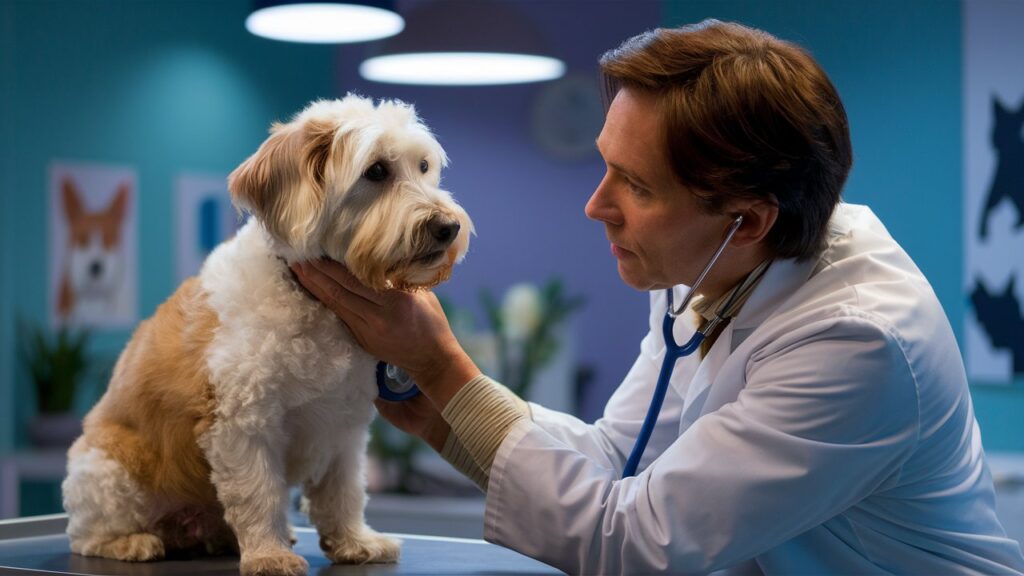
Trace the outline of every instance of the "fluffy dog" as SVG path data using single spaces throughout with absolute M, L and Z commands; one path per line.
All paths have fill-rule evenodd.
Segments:
M 233 203 L 255 217 L 209 256 L 197 278 L 189 279 L 136 331 L 118 361 L 107 392 L 84 420 L 84 433 L 71 448 L 63 492 L 72 552 L 135 561 L 160 559 L 167 550 L 201 546 L 212 552 L 239 550 L 242 574 L 304 574 L 309 564 L 291 550 L 286 515 L 288 486 L 301 484 L 326 557 L 337 563 L 394 562 L 399 556 L 399 543 L 373 531 L 364 524 L 366 442 L 376 394 L 373 359 L 360 349 L 342 322 L 299 286 L 287 266 L 291 262 L 326 256 L 344 263 L 364 283 L 379 289 L 427 287 L 444 280 L 466 251 L 473 223 L 438 183 L 446 154 L 409 106 L 392 100 L 377 104 L 351 94 L 342 100 L 314 102 L 287 124 L 276 124 L 261 148 L 228 177 Z

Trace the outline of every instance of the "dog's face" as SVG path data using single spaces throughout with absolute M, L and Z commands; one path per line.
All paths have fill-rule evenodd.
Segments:
M 233 203 L 256 216 L 278 243 L 284 258 L 293 261 L 326 256 L 343 263 L 361 282 L 375 289 L 429 287 L 447 279 L 453 265 L 462 259 L 468 247 L 472 224 L 466 212 L 439 186 L 441 169 L 448 163 L 444 151 L 408 104 L 387 100 L 376 106 L 369 100 L 351 95 L 341 100 L 314 102 L 287 124 L 276 124 L 262 146 L 228 177 Z

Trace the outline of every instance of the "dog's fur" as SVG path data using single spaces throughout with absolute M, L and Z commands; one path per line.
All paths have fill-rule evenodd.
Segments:
M 127 183 L 120 184 L 107 208 L 97 211 L 90 211 L 85 208 L 80 190 L 70 177 L 65 177 L 61 182 L 61 202 L 68 231 L 68 249 L 66 265 L 61 279 L 56 307 L 61 320 L 94 320 L 112 312 L 118 297 L 123 279 L 123 255 L 121 249 L 122 231 L 127 211 L 130 189 Z
M 418 288 L 441 282 L 466 252 L 472 225 L 467 215 L 438 184 L 446 154 L 408 105 L 388 100 L 379 104 L 351 95 L 342 100 L 315 102 L 288 123 L 275 125 L 263 146 L 228 177 L 232 200 L 255 217 L 209 256 L 198 277 L 187 281 L 139 327 L 119 359 L 107 392 L 86 418 L 83 436 L 72 446 L 63 490 L 71 547 L 75 553 L 138 561 L 161 558 L 167 550 L 201 546 L 212 552 L 239 550 L 242 574 L 303 574 L 309 566 L 290 550 L 286 513 L 288 485 L 301 484 L 324 552 L 333 563 L 394 562 L 399 556 L 399 544 L 364 525 L 365 480 L 363 470 L 368 429 L 373 413 L 375 360 L 359 348 L 341 321 L 299 286 L 286 266 L 291 262 L 326 256 L 342 262 L 365 284 L 378 288 Z

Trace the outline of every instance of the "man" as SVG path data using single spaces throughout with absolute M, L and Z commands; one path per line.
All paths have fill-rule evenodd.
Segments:
M 485 537 L 572 573 L 730 572 L 735 573 L 1019 573 L 1024 567 L 1019 545 L 1006 537 L 994 513 L 993 491 L 957 346 L 947 319 L 925 278 L 868 209 L 838 203 L 852 161 L 846 114 L 832 83 L 805 50 L 759 31 L 710 20 L 697 25 L 642 33 L 601 58 L 611 101 L 598 145 L 608 171 L 586 206 L 587 216 L 604 224 L 623 282 L 651 293 L 650 329 L 634 366 L 594 425 L 519 400 L 480 372 L 457 343 L 432 293 L 376 293 L 361 286 L 337 263 L 313 262 L 296 269 L 302 282 L 344 320 L 369 352 L 410 372 L 425 394 L 404 404 L 377 402 L 381 414 L 399 428 L 423 438 L 487 491 Z M 715 262 L 695 291 L 696 297 L 672 333 L 679 342 L 719 315 L 700 352 L 679 361 L 636 477 L 620 478 L 648 408 L 665 352 L 662 328 L 671 290 L 677 304 L 711 259 Z

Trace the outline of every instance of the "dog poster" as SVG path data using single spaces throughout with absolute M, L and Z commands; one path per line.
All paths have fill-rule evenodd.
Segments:
M 969 378 L 976 383 L 1008 384 L 1024 378 L 1024 75 L 1020 74 L 1020 61 L 1024 54 L 1024 35 L 1020 34 L 1019 24 L 1024 21 L 1024 2 L 964 2 L 963 144 L 964 166 L 964 216 L 963 227 L 965 246 L 964 287 L 968 303 L 965 321 L 965 361 Z
M 223 241 L 233 236 L 244 221 L 231 203 L 227 185 L 227 175 L 209 175 L 189 173 L 181 173 L 175 183 L 176 209 L 176 270 L 178 283 L 198 274 L 202 264 L 211 251 Z
M 129 328 L 137 324 L 137 242 L 136 229 L 137 179 L 134 168 L 65 162 L 52 162 L 49 171 L 49 188 L 50 270 L 49 297 L 52 324 L 104 329 Z

